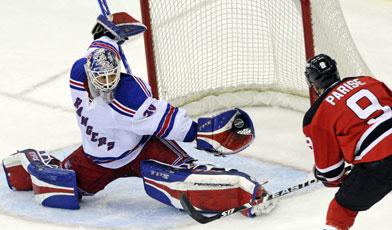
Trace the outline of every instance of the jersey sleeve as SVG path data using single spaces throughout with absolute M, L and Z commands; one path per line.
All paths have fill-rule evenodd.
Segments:
M 70 88 L 73 90 L 82 91 L 86 91 L 85 82 L 87 81 L 87 77 L 85 71 L 84 66 L 86 62 L 86 58 L 81 58 L 75 62 L 71 69 L 70 78 Z
M 137 112 L 133 124 L 133 129 L 138 133 L 144 135 L 152 135 L 170 140 L 190 142 L 196 138 L 197 126 L 187 114 L 185 110 L 175 107 L 171 105 L 167 102 L 163 100 L 157 100 L 150 97 L 145 102 L 140 108 Z
M 110 105 L 117 113 L 121 115 L 118 120 L 122 127 L 140 135 L 153 135 L 170 140 L 191 142 L 196 138 L 197 126 L 183 109 L 174 107 L 164 100 L 158 100 L 153 98 L 149 89 L 149 86 L 139 78 L 127 74 L 123 74 L 117 89 L 116 95 L 113 101 Z
M 305 131 L 305 135 L 307 136 L 308 147 L 309 145 L 313 151 L 315 162 L 315 166 L 318 171 L 327 181 L 331 182 L 339 180 L 343 176 L 344 170 L 344 161 L 343 154 L 340 149 L 338 141 L 335 136 L 332 132 L 322 127 L 315 125 L 313 125 L 310 129 Z M 316 133 L 317 137 L 312 138 L 312 133 Z

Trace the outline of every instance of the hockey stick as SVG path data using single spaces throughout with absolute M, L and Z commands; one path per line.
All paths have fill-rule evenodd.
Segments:
M 201 212 L 196 210 L 194 206 L 190 203 L 189 199 L 183 193 L 180 197 L 180 201 L 183 208 L 190 216 L 198 222 L 204 224 L 218 219 L 222 217 L 231 215 L 235 213 L 252 207 L 256 205 L 250 202 L 238 207 L 227 210 L 216 214 L 212 216 L 204 216 Z M 278 198 L 307 187 L 320 181 L 316 179 L 312 179 L 296 185 L 289 187 L 285 189 L 269 195 L 264 200 L 267 201 Z M 351 171 L 353 165 L 349 165 L 345 167 L 345 173 Z
M 241 206 L 224 211 L 216 214 L 212 216 L 204 216 L 201 212 L 196 210 L 194 206 L 190 203 L 189 199 L 183 193 L 180 197 L 180 201 L 183 208 L 193 219 L 200 223 L 204 224 L 218 219 L 222 217 L 231 215 L 235 213 L 252 207 L 258 204 L 247 203 Z M 285 189 L 269 195 L 264 200 L 267 201 L 281 197 L 293 192 L 307 187 L 320 181 L 316 179 L 312 179 Z
M 106 0 L 98 0 L 99 5 L 102 13 L 104 16 L 107 16 L 111 14 L 108 6 L 106 2 Z

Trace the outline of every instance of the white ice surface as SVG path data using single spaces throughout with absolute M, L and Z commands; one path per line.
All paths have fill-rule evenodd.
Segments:
M 68 72 L 74 60 L 81 55 L 90 41 L 90 29 L 99 11 L 96 1 L 58 0 L 2 0 L 0 10 L 0 104 L 0 159 L 19 149 L 28 148 L 47 149 L 61 149 L 78 143 L 80 137 L 71 106 L 68 88 Z M 182 213 L 160 204 L 149 198 L 144 193 L 139 179 L 122 179 L 113 183 L 105 191 L 83 201 L 81 211 L 68 211 L 44 208 L 33 204 L 31 193 L 13 193 L 6 188 L 4 176 L 0 174 L 0 229 L 88 229 L 101 227 L 105 228 L 148 229 L 264 229 L 269 230 L 320 229 L 324 222 L 327 207 L 336 190 L 323 188 L 316 186 L 310 191 L 292 196 L 281 201 L 279 205 L 270 215 L 253 219 L 246 219 L 239 214 L 205 225 L 199 225 Z M 301 129 L 302 113 L 276 108 L 245 108 L 255 120 L 257 138 L 254 144 L 240 155 L 221 160 L 195 152 L 194 156 L 202 160 L 240 169 L 254 175 L 260 180 L 267 178 L 271 181 L 268 185 L 271 190 L 276 190 L 303 180 L 309 175 L 313 160 L 310 152 L 305 148 Z M 392 50 L 392 0 L 341 0 L 347 22 L 360 52 L 376 77 L 392 86 L 391 54 Z M 371 209 L 359 215 L 353 229 L 364 230 L 374 228 L 380 230 L 392 229 L 392 199 L 390 194 Z M 140 38 L 124 47 L 133 72 L 145 79 L 146 73 L 143 46 L 143 40 Z M 112 11 L 127 11 L 140 20 L 138 0 L 117 0 L 109 2 Z

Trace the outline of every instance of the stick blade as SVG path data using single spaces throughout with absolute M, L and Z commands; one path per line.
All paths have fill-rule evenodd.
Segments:
M 186 194 L 182 194 L 180 197 L 180 202 L 183 208 L 193 219 L 202 224 L 204 224 L 220 218 L 221 217 L 219 214 L 209 217 L 203 215 L 193 207 L 189 200 L 185 195 Z

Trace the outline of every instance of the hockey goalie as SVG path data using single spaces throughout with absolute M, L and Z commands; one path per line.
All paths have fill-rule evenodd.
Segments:
M 252 205 L 242 213 L 248 216 L 257 216 L 266 211 L 263 200 L 267 194 L 262 186 L 245 173 L 234 169 L 227 170 L 210 165 L 198 165 L 196 160 L 180 147 L 177 142 L 196 142 L 196 148 L 220 156 L 238 153 L 250 145 L 256 136 L 251 118 L 245 111 L 235 108 L 224 111 L 214 116 L 198 118 L 197 123 L 189 117 L 184 109 L 175 107 L 166 101 L 153 98 L 148 84 L 138 77 L 131 74 L 121 72 L 121 45 L 130 37 L 144 32 L 146 27 L 125 12 L 111 14 L 107 17 L 99 16 L 92 32 L 94 39 L 87 49 L 86 55 L 77 60 L 71 69 L 69 83 L 77 124 L 80 129 L 82 145 L 61 162 L 44 151 L 29 149 L 17 152 L 6 158 L 2 162 L 9 187 L 14 191 L 33 190 L 37 201 L 44 206 L 69 209 L 78 209 L 80 199 L 84 196 L 93 195 L 102 190 L 111 182 L 121 177 L 139 177 L 143 179 L 145 190 L 148 195 L 160 202 L 182 210 L 179 197 L 185 195 L 193 206 L 203 212 L 213 213 L 232 209 L 248 203 Z M 274 206 L 269 205 L 268 211 Z

